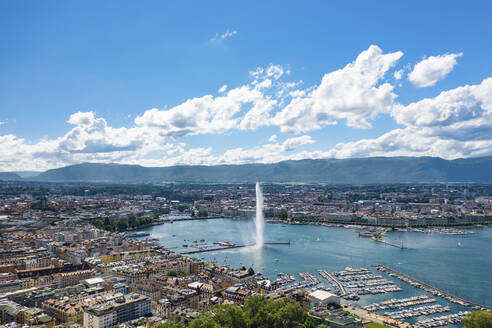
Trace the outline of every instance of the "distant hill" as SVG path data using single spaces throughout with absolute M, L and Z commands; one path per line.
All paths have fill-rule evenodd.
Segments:
M 11 172 L 18 175 L 22 178 L 31 178 L 36 176 L 43 172 L 40 171 L 20 171 L 16 172 Z
M 22 179 L 21 178 L 18 174 L 10 172 L 0 172 L 0 180 L 5 181 L 18 180 Z
M 88 163 L 75 165 L 49 170 L 29 179 L 38 181 L 65 182 L 90 182 L 135 183 L 185 182 L 202 183 L 246 183 L 258 181 L 267 182 L 289 182 L 343 184 L 377 184 L 410 183 L 460 182 L 479 183 L 492 183 L 492 157 L 449 160 L 431 157 L 373 157 L 371 158 L 336 159 L 326 159 L 287 161 L 271 164 L 259 164 L 200 166 L 145 167 L 136 165 L 104 164 Z

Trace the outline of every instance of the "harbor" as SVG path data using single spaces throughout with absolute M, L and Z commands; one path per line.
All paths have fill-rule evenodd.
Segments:
M 408 297 L 410 298 L 394 299 L 394 298 L 384 301 L 380 303 L 374 303 L 363 307 L 363 309 L 371 312 L 390 309 L 400 309 L 404 308 L 424 304 L 433 303 L 437 302 L 435 298 L 431 298 L 426 295 L 419 295 L 421 296 Z
M 383 279 L 383 277 L 378 275 L 374 275 L 370 270 L 365 268 L 355 269 L 346 266 L 345 270 L 331 273 L 325 270 L 318 270 L 319 274 L 334 286 L 337 293 L 342 297 L 348 299 L 358 299 L 360 295 L 381 294 L 401 291 L 402 289 L 394 284 L 394 282 L 387 279 Z
M 223 262 L 233 267 L 250 266 L 257 272 L 261 272 L 265 278 L 276 280 L 279 272 L 292 273 L 300 282 L 297 272 L 310 272 L 316 274 L 323 283 L 330 287 L 332 292 L 349 297 L 351 290 L 347 288 L 345 292 L 337 291 L 338 285 L 333 282 L 329 284 L 323 275 L 318 275 L 318 270 L 324 270 L 329 273 L 340 271 L 346 267 L 370 269 L 374 275 L 381 275 L 388 279 L 392 278 L 376 270 L 371 265 L 381 263 L 388 267 L 394 267 L 403 272 L 420 272 L 430 283 L 439 281 L 440 277 L 450 275 L 450 268 L 469 266 L 480 268 L 474 271 L 474 284 L 469 279 L 469 275 L 463 270 L 452 270 L 453 284 L 459 287 L 447 291 L 460 290 L 460 296 L 471 302 L 492 306 L 492 298 L 488 292 L 492 287 L 488 272 L 492 272 L 492 263 L 487 257 L 477 258 L 472 255 L 489 248 L 492 237 L 492 229 L 477 230 L 479 234 L 470 234 L 465 236 L 430 233 L 391 231 L 385 239 L 398 243 L 402 240 L 410 249 L 402 251 L 394 247 L 383 247 L 369 238 L 358 238 L 359 229 L 349 229 L 341 227 L 328 227 L 308 225 L 285 225 L 265 223 L 265 239 L 269 242 L 291 241 L 290 246 L 269 246 L 257 251 L 246 247 L 225 250 L 218 245 L 212 245 L 214 241 L 229 241 L 237 245 L 254 245 L 254 223 L 249 220 L 213 219 L 213 220 L 180 221 L 173 224 L 155 226 L 144 230 L 152 233 L 152 237 L 159 239 L 162 244 L 180 253 L 194 251 L 191 241 L 205 239 L 209 248 L 221 248 L 215 252 L 211 250 L 190 255 L 209 262 L 218 263 Z M 410 285 L 403 286 L 404 291 L 391 293 L 359 295 L 362 300 L 361 306 L 394 298 L 406 298 L 418 295 L 418 291 Z M 468 310 L 457 303 L 452 309 L 451 313 Z M 227 253 L 227 260 L 223 260 L 222 252 Z M 455 256 L 447 256 L 451 248 Z M 434 266 L 436 262 L 443 263 L 438 267 Z M 189 247 L 181 247 L 184 242 Z M 459 241 L 463 246 L 456 246 Z
M 419 316 L 426 316 L 450 311 L 450 308 L 448 307 L 437 304 L 433 305 L 422 306 L 393 312 L 386 312 L 383 314 L 392 318 L 400 320 L 402 319 L 406 319 Z
M 438 327 L 452 325 L 460 324 L 462 320 L 470 311 L 460 311 L 459 313 L 442 316 L 434 317 L 420 320 L 413 326 L 416 328 L 425 328 Z
M 492 311 L 492 307 L 483 305 L 468 301 L 456 296 L 450 294 L 435 287 L 399 272 L 395 270 L 389 268 L 383 265 L 377 265 L 376 268 L 377 270 L 388 273 L 391 276 L 399 279 L 415 287 L 426 291 L 434 295 L 445 299 L 451 302 L 467 307 L 472 307 L 478 310 L 483 310 Z

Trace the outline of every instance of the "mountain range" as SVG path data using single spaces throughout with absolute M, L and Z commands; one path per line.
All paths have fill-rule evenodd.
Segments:
M 312 159 L 284 161 L 271 164 L 253 164 L 202 166 L 192 165 L 188 166 L 152 167 L 145 167 L 138 165 L 87 163 L 79 164 L 48 170 L 37 175 L 33 174 L 25 175 L 20 172 L 13 173 L 7 172 L 0 173 L 0 180 L 23 180 L 49 182 L 95 182 L 118 183 L 153 183 L 174 182 L 197 183 L 249 183 L 257 181 L 276 183 L 275 182 L 342 184 L 375 184 L 452 182 L 463 183 L 492 183 L 492 156 L 488 157 L 449 160 L 433 157 L 382 157 L 339 159 Z

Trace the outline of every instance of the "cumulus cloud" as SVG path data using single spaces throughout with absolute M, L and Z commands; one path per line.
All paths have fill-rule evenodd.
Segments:
M 186 135 L 191 135 L 213 133 L 222 133 L 234 129 L 251 129 L 256 127 L 261 124 L 261 119 L 267 117 L 269 112 L 276 101 L 269 98 L 257 89 L 246 85 L 241 87 L 229 90 L 224 96 L 216 97 L 212 95 L 207 95 L 197 98 L 190 99 L 183 103 L 167 110 L 152 109 L 145 111 L 142 115 L 135 117 L 135 122 L 137 126 L 146 126 L 160 129 L 161 133 L 166 136 L 177 137 L 182 137 Z M 243 117 L 236 115 L 247 105 L 253 106 Z
M 274 124 L 279 125 L 282 131 L 298 133 L 318 129 L 325 125 L 336 124 L 337 120 L 345 120 L 347 125 L 355 128 L 366 129 L 371 127 L 370 120 L 374 119 L 378 114 L 390 112 L 396 96 L 393 92 L 393 86 L 388 83 L 380 83 L 389 69 L 394 66 L 404 53 L 398 51 L 393 53 L 383 54 L 382 50 L 377 46 L 372 45 L 366 50 L 359 54 L 356 60 L 341 69 L 324 75 L 319 86 L 305 95 L 298 93 L 291 101 L 286 107 L 275 116 Z
M 400 80 L 403 76 L 403 71 L 402 69 L 400 70 L 395 71 L 393 75 L 395 79 L 396 80 Z
M 339 158 L 352 157 L 385 156 L 397 156 L 401 155 L 412 156 L 436 156 L 451 159 L 467 157 L 492 155 L 492 78 L 488 78 L 478 85 L 469 85 L 442 92 L 436 97 L 423 99 L 405 106 L 401 105 L 395 107 L 392 114 L 396 122 L 406 127 L 388 132 L 377 138 L 337 144 L 335 148 L 325 153 L 325 157 L 335 157 Z
M 457 58 L 462 56 L 462 53 L 457 53 L 453 54 L 448 54 L 428 57 L 416 64 L 407 79 L 415 86 L 419 88 L 433 86 L 451 72 L 457 63 Z
M 343 68 L 324 74 L 319 84 L 301 88 L 302 81 L 285 81 L 290 71 L 284 67 L 272 64 L 250 71 L 250 82 L 236 87 L 221 86 L 215 94 L 203 95 L 188 99 L 170 108 L 151 108 L 136 116 L 131 126 L 114 127 L 93 111 L 76 112 L 69 116 L 67 121 L 71 126 L 65 134 L 56 138 L 32 142 L 12 134 L 0 135 L 0 170 L 40 170 L 83 162 L 114 162 L 158 166 L 181 164 L 233 164 L 263 162 L 275 162 L 288 159 L 365 157 L 370 156 L 426 155 L 450 158 L 492 155 L 492 78 L 486 79 L 481 84 L 464 86 L 442 92 L 435 97 L 417 100 L 407 105 L 399 104 L 392 83 L 401 79 L 406 68 L 392 72 L 394 79 L 386 77 L 402 56 L 402 52 L 385 53 L 377 46 L 371 46 Z M 305 132 L 326 128 L 333 124 L 343 124 L 355 129 L 368 129 L 380 113 L 392 118 L 400 127 L 374 138 L 338 143 L 331 150 L 319 145 L 313 151 L 315 140 Z M 189 149 L 183 141 L 202 135 L 233 134 L 237 131 L 254 131 L 263 128 L 270 136 L 267 143 L 249 147 L 233 147 L 219 155 L 208 145 Z M 438 76 L 447 70 L 441 68 L 438 73 L 419 76 Z M 415 66 L 413 73 L 423 68 L 417 66 L 434 57 L 430 57 Z M 462 54 L 452 54 L 437 57 L 454 56 L 454 61 Z M 305 134 L 300 136 L 290 136 L 283 133 Z

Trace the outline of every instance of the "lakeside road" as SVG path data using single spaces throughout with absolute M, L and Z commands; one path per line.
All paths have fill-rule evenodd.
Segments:
M 363 309 L 353 306 L 354 305 L 342 304 L 343 308 L 351 313 L 356 315 L 362 319 L 364 323 L 371 322 L 375 322 L 384 325 L 388 325 L 393 327 L 406 328 L 411 328 L 412 326 L 411 324 L 382 315 L 374 313 L 369 312 Z

